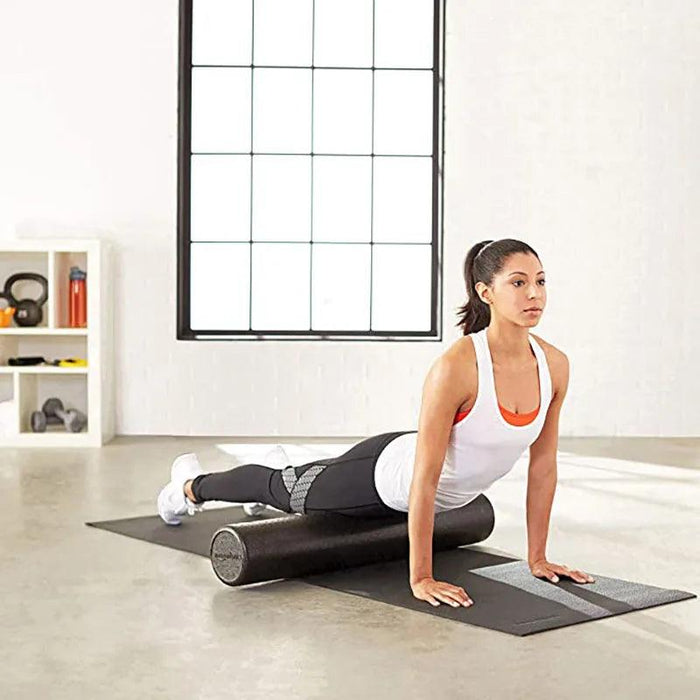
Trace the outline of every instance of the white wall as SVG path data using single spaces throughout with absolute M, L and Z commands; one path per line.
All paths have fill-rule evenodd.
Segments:
M 122 434 L 358 436 L 417 427 L 422 382 L 431 361 L 459 336 L 454 311 L 463 301 L 462 263 L 468 247 L 482 238 L 521 237 L 538 250 L 548 275 L 549 305 L 536 332 L 568 353 L 572 380 L 560 424 L 562 435 L 698 435 L 700 390 L 698 317 L 700 184 L 700 4 L 692 1 L 589 0 L 585 3 L 448 0 L 447 21 L 444 343 L 274 342 L 179 342 L 175 340 L 176 266 L 177 1 L 171 0 L 103 2 L 3 0 L 0 10 L 0 237 L 106 237 L 116 246 L 117 431 Z

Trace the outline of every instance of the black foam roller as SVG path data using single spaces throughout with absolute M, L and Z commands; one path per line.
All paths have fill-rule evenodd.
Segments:
M 234 586 L 275 579 L 295 577 L 409 557 L 408 521 L 406 514 L 381 518 L 362 518 L 330 513 L 324 514 L 313 513 L 304 515 L 291 514 L 276 518 L 226 525 L 215 532 L 211 541 L 210 556 L 214 572 L 223 583 Z M 435 514 L 433 541 L 433 552 L 441 551 L 484 541 L 494 529 L 494 512 L 491 502 L 481 493 L 476 499 L 463 507 Z

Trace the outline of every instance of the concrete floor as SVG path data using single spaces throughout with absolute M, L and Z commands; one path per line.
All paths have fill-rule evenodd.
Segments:
M 230 438 L 121 437 L 100 450 L 3 450 L 0 469 L 2 550 L 0 561 L 3 601 L 0 613 L 0 698 L 67 698 L 244 698 L 471 698 L 655 698 L 697 698 L 700 681 L 700 603 L 695 599 L 520 638 L 289 580 L 237 589 L 220 584 L 206 559 L 86 527 L 83 522 L 155 514 L 155 495 L 168 478 L 171 459 L 185 451 L 196 451 L 207 470 L 226 469 L 232 459 L 214 446 L 218 442 L 236 442 Z M 549 559 L 587 572 L 700 593 L 699 513 L 700 493 L 700 440 L 612 439 L 560 439 L 559 479 L 548 545 Z M 526 558 L 525 501 L 526 469 L 516 468 L 487 492 L 496 510 L 496 528 L 483 547 Z M 240 442 L 299 443 L 314 441 L 275 437 Z M 338 455 L 356 441 L 338 442 Z

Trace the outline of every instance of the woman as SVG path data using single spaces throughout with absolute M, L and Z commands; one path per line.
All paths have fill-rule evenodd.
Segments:
M 583 584 L 594 580 L 589 574 L 547 561 L 545 551 L 550 512 L 557 478 L 558 417 L 568 384 L 568 360 L 565 354 L 528 331 L 538 323 L 546 303 L 544 272 L 536 251 L 521 240 L 506 239 L 477 243 L 466 256 L 464 271 L 468 301 L 459 311 L 464 335 L 434 361 L 424 383 L 418 430 L 383 433 L 359 442 L 343 455 L 294 467 L 278 450 L 279 465 L 246 464 L 221 473 L 204 474 L 193 454 L 179 456 L 172 468 L 171 481 L 158 496 L 159 515 L 174 526 L 185 512 L 192 514 L 207 500 L 266 503 L 288 513 L 333 512 L 358 517 L 407 516 L 410 547 L 410 586 L 415 597 L 437 606 L 441 603 L 469 606 L 474 603 L 463 588 L 432 578 L 432 542 L 435 513 L 465 505 L 510 471 L 525 449 L 530 448 L 527 497 L 528 562 L 532 575 L 556 582 L 561 574 Z

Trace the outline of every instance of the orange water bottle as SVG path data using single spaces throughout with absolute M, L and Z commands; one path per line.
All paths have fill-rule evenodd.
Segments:
M 69 326 L 73 328 L 83 328 L 87 327 L 87 302 L 86 279 L 86 272 L 81 270 L 76 265 L 70 268 L 69 283 Z

